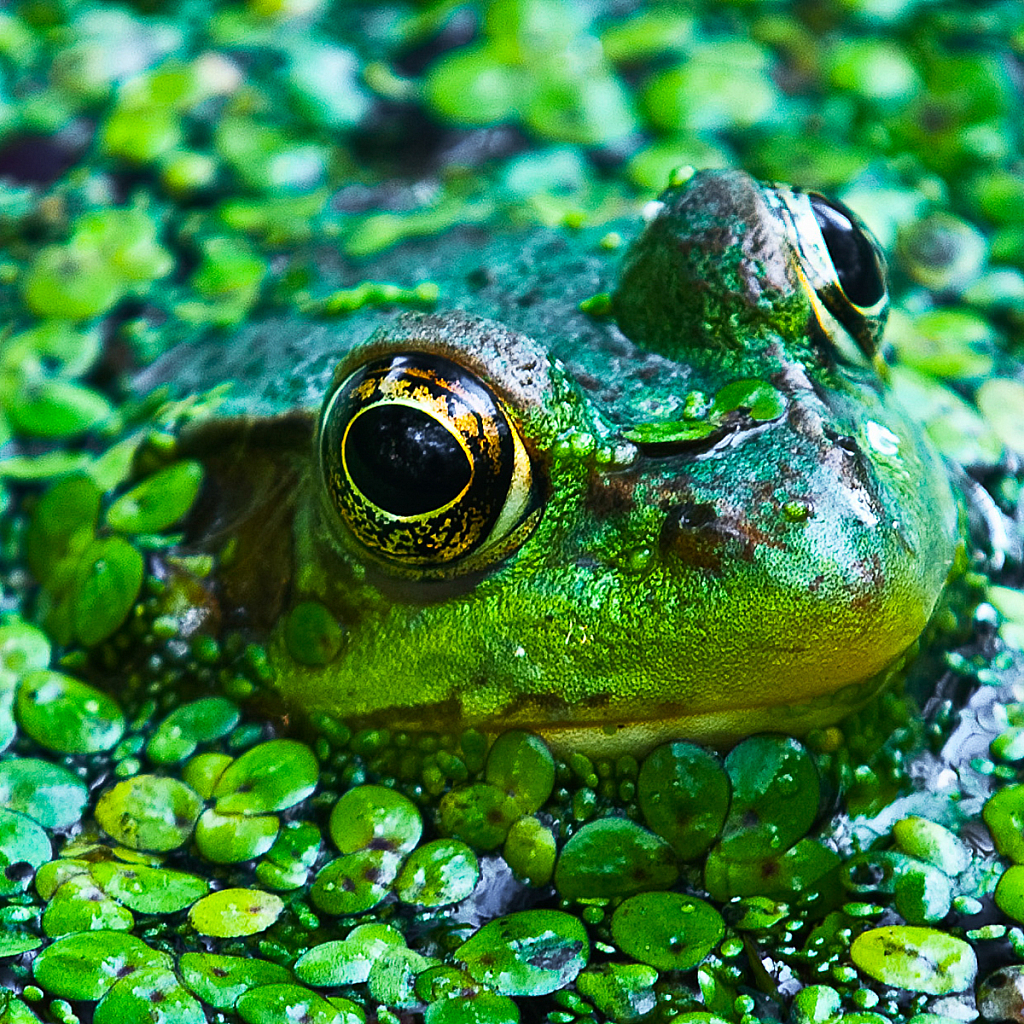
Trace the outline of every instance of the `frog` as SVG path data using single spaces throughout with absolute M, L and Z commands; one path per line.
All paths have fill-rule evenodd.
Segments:
M 958 509 L 947 471 L 916 422 L 899 407 L 886 382 L 883 334 L 888 305 L 887 265 L 877 240 L 850 209 L 815 192 L 760 182 L 738 169 L 683 174 L 637 217 L 584 229 L 456 229 L 441 239 L 406 244 L 349 274 L 437 284 L 442 299 L 435 311 L 359 310 L 342 320 L 279 316 L 246 328 L 228 344 L 180 345 L 144 375 L 141 385 L 170 381 L 187 392 L 215 379 L 235 383 L 214 414 L 181 432 L 178 454 L 202 462 L 207 482 L 188 528 L 190 543 L 218 552 L 220 601 L 227 623 L 265 631 L 276 690 L 289 708 L 402 731 L 530 730 L 557 749 L 636 754 L 674 736 L 722 747 L 764 729 L 802 735 L 842 720 L 903 672 L 958 562 Z

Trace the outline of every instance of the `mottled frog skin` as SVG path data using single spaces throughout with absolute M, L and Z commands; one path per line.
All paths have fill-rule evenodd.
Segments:
M 185 432 L 181 449 L 206 460 L 209 486 L 196 530 L 223 550 L 223 605 L 268 628 L 277 688 L 292 705 L 390 729 L 529 728 L 562 747 L 639 751 L 670 735 L 721 744 L 764 728 L 799 733 L 834 722 L 864 701 L 900 667 L 926 624 L 950 574 L 956 543 L 956 508 L 942 463 L 888 393 L 877 349 L 887 306 L 884 264 L 873 241 L 846 209 L 793 189 L 762 186 L 741 172 L 702 172 L 667 190 L 641 224 L 489 234 L 473 227 L 402 247 L 373 265 L 336 273 L 411 284 L 430 278 L 441 287 L 440 313 L 366 311 L 329 323 L 280 318 L 254 327 L 227 345 L 181 348 L 155 370 L 187 388 L 236 381 L 216 419 Z M 291 608 L 313 599 L 327 608 L 342 628 L 320 655 L 296 649 L 283 625 Z M 610 292 L 607 317 L 586 316 L 576 305 L 599 292 Z M 611 226 L 635 239 L 624 257 L 599 242 Z

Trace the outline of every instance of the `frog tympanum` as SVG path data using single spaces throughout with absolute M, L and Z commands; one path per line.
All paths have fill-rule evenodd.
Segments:
M 218 419 L 186 432 L 181 447 L 208 464 L 207 528 L 236 537 L 223 571 L 232 602 L 273 627 L 270 647 L 279 690 L 295 706 L 394 729 L 528 728 L 559 744 L 604 750 L 645 748 L 670 734 L 721 743 L 768 727 L 797 733 L 838 720 L 897 672 L 924 627 L 948 578 L 955 546 L 956 508 L 939 459 L 890 397 L 878 348 L 887 309 L 886 270 L 878 246 L 852 212 L 815 194 L 759 184 L 741 172 L 700 172 L 662 194 L 626 255 L 602 319 L 578 312 L 579 299 L 608 288 L 618 259 L 597 241 L 609 230 L 486 234 L 470 227 L 386 258 L 368 273 L 438 281 L 446 313 L 366 313 L 333 323 L 280 320 L 251 329 L 212 366 L 185 348 L 166 372 L 241 379 Z M 326 652 L 297 653 L 285 623 L 310 602 L 326 608 L 339 625 Z M 214 495 L 242 491 L 228 514 Z

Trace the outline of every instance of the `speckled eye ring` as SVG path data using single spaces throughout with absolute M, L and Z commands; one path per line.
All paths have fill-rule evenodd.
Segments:
M 443 569 L 443 576 L 471 570 L 508 552 L 507 538 L 514 534 L 517 547 L 525 536 L 519 528 L 535 509 L 532 463 L 517 428 L 500 399 L 474 372 L 443 356 L 423 351 L 394 352 L 365 362 L 334 387 L 325 400 L 318 433 L 319 458 L 326 498 L 348 533 L 365 550 L 389 566 L 417 575 L 417 570 Z

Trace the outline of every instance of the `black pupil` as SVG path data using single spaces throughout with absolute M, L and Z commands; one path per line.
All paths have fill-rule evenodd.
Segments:
M 352 480 L 365 497 L 378 507 L 396 516 L 409 516 L 427 513 L 444 506 L 460 494 L 471 479 L 471 467 L 465 452 L 447 429 L 423 411 L 404 405 L 385 404 L 371 408 L 355 419 L 347 434 L 345 453 L 346 465 Z
M 884 286 L 874 249 L 870 241 L 842 208 L 817 195 L 810 195 L 810 202 L 838 276 L 841 287 L 848 298 L 858 306 L 867 307 L 872 306 L 884 296 Z

